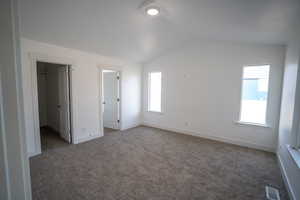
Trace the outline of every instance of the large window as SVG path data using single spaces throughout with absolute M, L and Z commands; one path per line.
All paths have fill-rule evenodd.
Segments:
M 162 76 L 161 72 L 150 72 L 148 76 L 148 111 L 157 112 L 161 112 L 161 82 Z
M 262 66 L 245 66 L 243 70 L 242 93 L 240 117 L 240 121 L 248 123 L 261 124 L 265 125 L 266 123 L 267 102 L 268 96 L 269 75 L 270 65 L 264 65 Z

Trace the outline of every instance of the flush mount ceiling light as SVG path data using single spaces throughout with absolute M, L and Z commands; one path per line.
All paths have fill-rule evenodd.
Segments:
M 160 9 L 158 7 L 154 7 L 152 6 L 147 8 L 146 9 L 146 14 L 150 16 L 156 16 L 160 14 Z
M 144 14 L 148 16 L 153 17 L 161 15 L 163 12 L 164 14 L 166 13 L 162 11 L 165 11 L 162 6 L 160 2 L 160 0 L 145 0 L 139 7 L 139 8 L 142 12 Z

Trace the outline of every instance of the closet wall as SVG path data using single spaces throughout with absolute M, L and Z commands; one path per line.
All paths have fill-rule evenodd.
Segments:
M 64 66 L 55 64 L 45 63 L 38 62 L 37 74 L 38 82 L 38 91 L 39 109 L 40 127 L 47 126 L 57 131 L 59 131 L 59 112 L 58 108 L 59 102 L 58 89 L 58 68 Z

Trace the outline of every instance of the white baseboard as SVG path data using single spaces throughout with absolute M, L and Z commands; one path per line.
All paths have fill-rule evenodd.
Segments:
M 276 152 L 275 148 L 266 146 L 258 145 L 260 144 L 251 143 L 239 140 L 234 140 L 234 139 L 216 136 L 199 133 L 190 131 L 173 128 L 165 127 L 158 125 L 153 124 L 145 122 L 142 125 L 165 130 L 167 130 L 173 132 L 180 133 L 193 136 L 200 137 L 204 138 L 218 141 L 228 143 L 237 145 L 250 148 L 266 151 L 274 153 Z
M 277 151 L 277 156 L 279 164 L 279 168 L 280 168 L 283 179 L 289 195 L 290 199 L 291 200 L 296 200 L 295 193 L 294 193 L 292 188 L 288 177 L 283 163 L 282 160 L 282 159 L 279 153 Z
M 28 158 L 36 156 L 41 154 L 41 152 L 28 152 Z
M 119 130 L 123 131 L 137 127 L 142 125 L 144 124 L 138 123 L 134 124 L 129 126 L 123 127 Z
M 96 136 L 91 136 L 83 138 L 80 138 L 76 140 L 74 140 L 73 144 L 77 144 L 85 142 L 98 138 L 102 137 L 102 135 L 94 135 Z M 36 156 L 42 153 L 43 152 L 28 152 L 28 158 Z
M 95 136 L 90 136 L 82 138 L 79 138 L 73 142 L 75 143 L 73 144 L 77 144 L 85 142 L 98 138 L 102 137 L 104 135 L 93 135 Z

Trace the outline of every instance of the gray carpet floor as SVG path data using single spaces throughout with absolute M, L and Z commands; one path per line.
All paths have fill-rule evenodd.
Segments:
M 265 200 L 265 185 L 270 185 L 279 188 L 282 200 L 288 199 L 279 170 L 276 158 L 274 154 L 191 136 L 184 135 L 147 127 L 139 127 L 125 131 L 118 131 L 107 134 L 103 137 L 92 141 L 75 145 L 68 145 L 52 149 L 30 159 L 32 183 L 33 199 L 48 200 L 136 200 L 224 200 Z
M 117 131 L 119 130 L 108 128 L 105 127 L 104 130 L 104 135 L 112 133 Z

